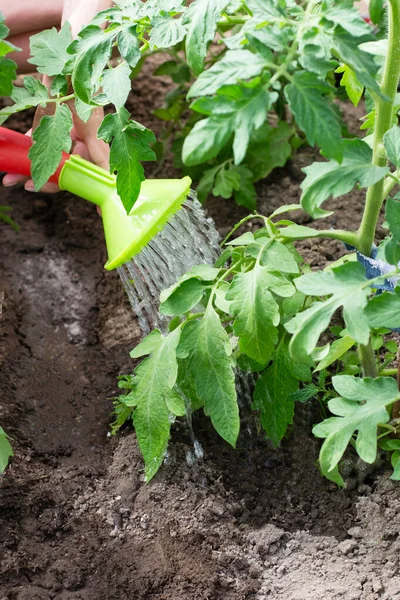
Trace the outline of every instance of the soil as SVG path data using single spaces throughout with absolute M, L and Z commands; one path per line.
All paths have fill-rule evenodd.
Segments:
M 93 207 L 64 193 L 51 196 L 28 194 L 21 189 L 1 190 L 0 204 L 14 206 L 14 216 L 21 228 L 19 235 L 0 222 L 0 287 L 1 297 L 0 362 L 0 423 L 12 438 L 15 455 L 7 472 L 0 479 L 0 600 L 359 600 L 400 600 L 400 489 L 389 477 L 390 469 L 384 464 L 370 472 L 355 463 L 348 464 L 348 488 L 343 492 L 320 476 L 316 462 L 320 443 L 311 436 L 311 425 L 321 417 L 309 404 L 298 410 L 294 427 L 280 449 L 274 449 L 258 436 L 251 418 L 243 427 L 236 452 L 215 436 L 207 420 L 199 416 L 193 424 L 204 451 L 204 461 L 193 464 L 190 440 L 185 427 L 174 429 L 167 462 L 150 485 L 143 484 L 143 466 L 133 430 L 128 426 L 117 438 L 108 438 L 117 375 L 131 370 L 128 354 L 141 335 L 115 274 L 103 271 L 105 255 L 101 223 Z M 310 149 L 300 152 L 292 163 L 258 185 L 261 212 L 267 212 L 283 202 L 297 202 L 302 168 L 315 154 Z M 136 118 L 156 130 L 161 126 L 150 114 L 150 108 L 160 103 L 165 83 L 144 73 L 134 84 L 133 109 Z M 337 211 L 327 226 L 343 227 L 357 223 L 363 195 L 357 192 L 332 204 Z M 314 267 L 340 256 L 340 243 L 314 241 L 301 246 Z M 208 208 L 222 233 L 244 213 L 229 202 L 211 200 Z M 9 122 L 15 129 L 26 130 L 30 115 Z M 176 175 L 166 162 L 158 177 Z

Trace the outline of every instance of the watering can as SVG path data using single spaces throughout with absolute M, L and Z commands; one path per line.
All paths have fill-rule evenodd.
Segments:
M 63 152 L 62 159 L 56 171 L 48 180 L 58 184 L 61 190 L 65 190 L 99 206 L 101 211 L 108 256 L 105 269 L 112 270 L 131 260 L 164 226 L 183 204 L 190 190 L 191 180 L 188 176 L 181 179 L 148 179 L 142 182 L 139 197 L 128 215 L 116 190 L 116 177 L 105 170 L 76 155 L 70 155 Z M 32 142 L 30 137 L 0 126 L 0 171 L 27 176 L 31 176 L 31 162 L 28 155 Z

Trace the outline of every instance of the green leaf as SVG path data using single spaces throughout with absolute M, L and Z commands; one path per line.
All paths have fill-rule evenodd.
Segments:
M 217 62 L 211 67 L 200 75 L 189 91 L 188 98 L 213 95 L 219 89 L 224 85 L 235 84 L 240 81 L 250 79 L 260 74 L 266 66 L 265 61 L 262 57 L 247 50 L 230 50 Z
M 396 125 L 385 133 L 383 140 L 384 146 L 386 150 L 387 156 L 390 162 L 394 164 L 396 167 L 400 167 L 400 128 Z
M 365 52 L 358 47 L 358 43 L 353 36 L 340 27 L 336 27 L 333 36 L 333 50 L 342 62 L 352 69 L 360 83 L 364 85 L 368 90 L 382 96 L 376 77 L 376 73 L 378 68 L 369 54 Z
M 86 104 L 83 102 L 78 98 L 76 98 L 75 103 L 75 107 L 77 114 L 80 119 L 86 123 L 89 119 L 92 113 L 92 111 L 94 107 Z
M 239 206 L 243 206 L 249 210 L 254 211 L 257 205 L 257 193 L 253 184 L 254 178 L 253 172 L 244 165 L 234 166 L 235 172 L 239 174 L 240 180 L 239 189 L 233 191 L 235 201 Z
M 204 263 L 203 265 L 196 265 L 181 277 L 180 277 L 176 283 L 161 292 L 160 297 L 160 310 L 163 314 L 178 315 L 178 316 L 187 312 L 201 300 L 205 289 L 200 282 L 212 282 L 218 277 L 220 270 Z M 166 312 L 171 310 L 174 312 Z
M 394 451 L 391 457 L 391 463 L 394 470 L 390 478 L 391 479 L 396 481 L 400 481 L 400 452 L 396 451 L 395 453 Z
M 169 295 L 162 302 L 160 306 L 160 313 L 171 316 L 177 316 L 182 315 L 188 312 L 200 302 L 204 294 L 205 289 L 198 279 L 188 279 L 180 284 L 178 287 L 175 287 L 174 292 Z
M 341 6 L 337 4 L 336 5 L 323 12 L 323 19 L 340 26 L 353 37 L 371 36 L 371 29 L 361 16 L 359 11 L 353 7 Z
M 372 328 L 386 327 L 391 329 L 400 328 L 400 288 L 396 288 L 394 292 L 385 292 L 371 299 L 365 311 L 369 323 Z
M 240 174 L 234 168 L 230 168 L 230 164 L 228 167 L 223 167 L 218 170 L 215 180 L 215 184 L 212 191 L 214 196 L 220 196 L 226 199 L 231 197 L 234 190 L 240 189 L 241 179 Z
M 384 15 L 384 1 L 382 0 L 370 0 L 368 8 L 369 15 L 371 19 L 371 21 L 375 24 L 379 24 L 381 21 Z
M 363 140 L 343 140 L 343 160 L 341 164 L 333 160 L 328 162 L 316 162 L 303 169 L 307 176 L 301 185 L 303 191 L 301 199 L 302 208 L 314 218 L 323 217 L 332 214 L 319 208 L 323 202 L 332 196 L 335 198 L 347 194 L 358 184 L 363 188 L 367 188 L 383 178 L 388 172 L 388 167 L 377 167 L 372 164 L 372 150 Z
M 328 326 L 332 316 L 339 307 L 343 307 L 343 316 L 350 336 L 360 343 L 365 345 L 369 338 L 369 327 L 364 312 L 368 296 L 372 291 L 370 287 L 366 285 L 367 280 L 364 269 L 360 263 L 350 262 L 327 271 L 320 271 L 304 275 L 296 279 L 295 283 L 298 290 L 309 296 L 325 296 L 330 295 L 330 299 L 313 303 L 311 307 L 298 314 L 284 326 L 293 335 L 290 344 L 291 355 L 300 359 L 310 357 L 317 344 L 320 336 Z
M 326 94 L 332 92 L 331 87 L 319 79 L 315 74 L 303 71 L 295 74 L 290 84 L 285 87 L 285 93 L 290 109 L 294 116 L 297 123 L 307 136 L 307 140 L 312 147 L 316 142 L 326 156 L 341 161 L 342 157 L 342 141 L 340 120 L 338 114 L 327 101 Z
M 182 417 L 186 415 L 186 411 L 184 399 L 182 397 L 176 390 L 173 390 L 171 395 L 167 396 L 166 399 L 167 408 L 171 414 L 178 417 Z
M 26 76 L 24 79 L 24 88 L 13 87 L 11 95 L 12 100 L 16 103 L 11 106 L 8 106 L 0 110 L 0 124 L 2 123 L 11 115 L 31 107 L 35 107 L 39 104 L 44 104 L 49 98 L 48 90 L 41 82 L 30 76 Z
M 386 205 L 385 216 L 391 232 L 395 241 L 400 242 L 400 197 L 396 196 L 395 198 L 388 198 Z M 397 260 L 395 262 L 391 264 L 397 264 Z
M 329 366 L 338 360 L 355 344 L 355 340 L 351 336 L 347 335 L 344 337 L 334 341 L 331 346 L 327 355 L 318 364 L 314 370 L 314 372 L 317 372 L 327 368 Z
M 291 252 L 285 245 L 280 242 L 274 240 L 266 246 L 262 253 L 260 262 L 262 266 L 267 266 L 269 270 L 276 270 L 278 267 L 281 273 L 299 273 L 299 268 Z
M 277 327 L 280 321 L 279 307 L 268 289 L 271 283 L 270 274 L 267 268 L 256 265 L 253 269 L 245 273 L 238 273 L 234 277 L 225 298 L 230 302 L 230 313 L 236 318 L 233 325 L 234 333 L 239 339 L 239 346 L 241 351 L 257 362 L 264 364 L 270 359 L 278 339 Z
M 79 39 L 74 41 L 68 48 L 68 54 L 75 54 L 75 58 L 72 73 L 72 82 L 74 90 L 78 97 L 85 103 L 90 104 L 93 96 L 100 87 L 100 80 L 102 73 L 111 57 L 113 43 L 117 34 L 114 29 L 108 30 L 104 30 L 100 27 L 95 25 L 89 25 L 82 30 L 79 34 Z
M 145 461 L 146 480 L 149 481 L 155 474 L 162 463 L 166 451 L 170 433 L 170 422 L 169 418 L 170 410 L 166 401 L 172 402 L 176 395 L 173 389 L 177 379 L 178 367 L 176 356 L 176 349 L 180 339 L 181 329 L 177 328 L 165 338 L 157 333 L 152 339 L 152 344 L 148 348 L 151 352 L 150 356 L 139 364 L 135 371 L 135 383 L 130 394 L 130 399 L 126 401 L 127 406 L 135 406 L 133 421 L 140 449 Z
M 117 40 L 118 48 L 123 59 L 124 58 L 131 68 L 135 68 L 139 62 L 141 58 L 141 54 L 136 29 L 136 25 L 126 28 L 118 34 Z
M 311 399 L 315 397 L 319 394 L 321 390 L 317 386 L 313 384 L 309 384 L 294 392 L 290 395 L 290 399 L 295 403 L 298 402 L 304 403 Z
M 153 353 L 159 346 L 162 342 L 162 338 L 161 333 L 158 329 L 155 329 L 140 342 L 130 353 L 130 358 L 139 358 Z
M 347 95 L 354 106 L 357 107 L 362 97 L 364 89 L 364 85 L 359 82 L 354 72 L 348 66 L 343 64 L 335 70 L 336 73 L 343 73 L 340 84 L 341 86 L 345 87 Z
M 183 40 L 186 34 L 186 30 L 182 23 L 182 19 L 177 19 L 170 17 L 158 16 L 151 20 L 150 43 L 150 49 L 153 50 L 156 48 L 169 48 L 174 46 L 178 43 Z
M 182 151 L 182 159 L 186 166 L 195 166 L 216 157 L 231 137 L 233 129 L 233 117 L 231 120 L 224 118 L 211 118 L 201 120 L 196 123 L 185 140 Z
M 292 376 L 288 368 L 289 359 L 287 347 L 282 343 L 275 354 L 273 364 L 264 371 L 258 379 L 256 385 L 253 398 L 252 408 L 259 411 L 262 426 L 268 437 L 276 447 L 279 444 L 287 429 L 288 425 L 292 424 L 294 411 L 294 402 L 291 396 L 298 388 L 298 383 L 295 377 Z
M 0 473 L 4 472 L 7 466 L 10 456 L 11 458 L 14 454 L 10 443 L 9 443 L 7 435 L 4 430 L 0 426 Z
M 251 170 L 253 174 L 253 181 L 257 181 L 265 178 L 277 167 L 283 167 L 293 152 L 289 141 L 293 134 L 292 130 L 286 122 L 280 121 L 276 127 L 272 127 L 266 123 L 256 130 L 252 134 L 246 158 L 246 164 Z
M 13 90 L 13 81 L 15 81 L 17 77 L 17 73 L 16 72 L 17 66 L 15 62 L 9 59 L 5 58 L 0 58 L 0 96 L 10 96 Z
M 186 12 L 183 18 L 183 23 L 187 25 L 186 48 L 186 56 L 189 67 L 193 70 L 196 75 L 200 74 L 203 70 L 204 66 L 204 62 L 207 52 L 208 43 L 214 39 L 217 27 L 217 23 L 221 16 L 222 12 L 228 3 L 228 0 L 195 0 Z
M 72 57 L 68 54 L 67 49 L 72 42 L 70 24 L 66 21 L 59 32 L 55 27 L 43 31 L 30 37 L 30 51 L 31 57 L 28 62 L 35 65 L 38 72 L 50 76 L 55 76 L 62 73 L 66 64 Z
M 322 236 L 319 230 L 304 226 L 295 224 L 293 224 L 280 229 L 280 233 L 283 237 L 291 239 L 298 240 L 313 238 Z
M 117 108 L 121 108 L 125 103 L 131 90 L 131 82 L 130 77 L 131 73 L 131 69 L 127 63 L 124 62 L 114 68 L 105 70 L 102 77 L 103 87 L 103 91 L 109 101 L 114 104 Z
M 62 152 L 69 152 L 72 144 L 70 134 L 72 127 L 72 115 L 69 107 L 63 104 L 57 104 L 54 115 L 50 116 L 44 116 L 32 136 L 34 143 L 29 151 L 29 157 L 32 162 L 31 167 L 32 176 L 36 190 L 40 190 L 57 169 L 60 163 L 62 156 Z
M 357 452 L 362 460 L 368 463 L 372 463 L 376 460 L 377 446 L 377 426 L 381 423 L 387 423 L 390 418 L 387 407 L 400 398 L 400 394 L 394 379 L 386 377 L 370 378 L 356 378 L 351 376 L 344 375 L 332 377 L 332 382 L 335 389 L 340 396 L 329 401 L 328 405 L 329 409 L 335 416 L 327 419 L 313 428 L 313 432 L 315 436 L 325 439 L 320 452 L 320 463 L 322 472 L 329 477 L 330 472 L 336 468 L 353 436 L 358 432 L 355 445 Z
M 106 115 L 98 131 L 98 137 L 107 142 L 111 142 L 110 163 L 111 171 L 117 171 L 117 191 L 127 212 L 131 210 L 140 192 L 141 182 L 145 179 L 144 170 L 140 161 L 146 161 L 155 160 L 155 155 L 150 146 L 155 140 L 154 134 L 143 126 L 129 118 L 129 112 L 124 108 L 120 108 L 117 113 Z
M 191 321 L 184 326 L 178 350 L 178 356 L 185 359 L 186 369 L 185 368 L 186 377 L 194 386 L 198 399 L 204 403 L 204 410 L 206 415 L 210 416 L 213 424 L 220 436 L 233 446 L 235 446 L 240 426 L 239 413 L 236 396 L 235 379 L 230 356 L 231 352 L 230 340 L 213 307 L 209 305 L 205 314 L 201 320 Z

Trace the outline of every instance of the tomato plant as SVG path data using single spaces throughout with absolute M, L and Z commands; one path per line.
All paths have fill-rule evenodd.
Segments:
M 53 78 L 50 91 L 36 79 L 25 77 L 24 88 L 13 87 L 16 64 L 5 56 L 14 49 L 5 40 L 7 29 L 3 23 L 0 33 L 3 40 L 0 52 L 1 92 L 12 97 L 15 104 L 0 111 L 0 124 L 15 112 L 47 103 L 54 104 L 54 115 L 44 118 L 34 135 L 35 145 L 31 151 L 33 181 L 38 190 L 55 171 L 63 151 L 70 151 L 71 112 L 67 103 L 75 98 L 77 114 L 86 121 L 96 105 L 114 104 L 115 112 L 106 116 L 98 135 L 111 144 L 111 169 L 117 172 L 117 188 L 128 211 L 137 197 L 144 175 L 141 161 L 155 160 L 154 147 L 159 155 L 164 142 L 172 144 L 177 162 L 199 180 L 198 195 L 203 201 L 209 192 L 224 198 L 234 197 L 236 202 L 252 210 L 256 205 L 254 182 L 267 176 L 273 168 L 284 165 L 295 147 L 306 141 L 311 145 L 318 144 L 327 157 L 342 161 L 341 139 L 342 127 L 339 108 L 335 102 L 334 69 L 343 72 L 342 81 L 356 104 L 364 87 L 377 90 L 367 54 L 359 51 L 357 43 L 373 39 L 370 29 L 350 2 L 284 2 L 273 0 L 197 0 L 192 3 L 182 0 L 118 0 L 115 7 L 100 12 L 73 42 L 67 23 L 59 33 L 55 28 L 30 37 L 31 63 L 41 73 Z M 157 146 L 151 132 L 132 119 L 124 107 L 131 85 L 131 78 L 137 75 L 147 57 L 159 52 L 170 58 L 157 69 L 156 74 L 169 74 L 178 87 L 166 96 L 166 105 L 155 111 L 158 116 L 171 124 L 172 139 L 162 136 Z
M 152 477 L 163 461 L 173 419 L 190 410 L 203 409 L 220 435 L 234 447 L 241 427 L 235 383 L 235 368 L 257 375 L 252 407 L 259 415 L 262 428 L 273 444 L 278 445 L 292 422 L 296 403 L 318 396 L 330 415 L 312 429 L 323 441 L 320 454 L 321 473 L 339 485 L 344 485 L 339 463 L 350 444 L 364 461 L 374 463 L 378 446 L 392 452 L 393 479 L 400 479 L 399 420 L 396 416 L 400 394 L 396 378 L 397 366 L 390 367 L 396 357 L 397 343 L 387 337 L 400 327 L 400 195 L 390 196 L 394 187 L 400 183 L 400 129 L 397 122 L 398 100 L 397 90 L 400 74 L 400 0 L 388 1 L 388 37 L 371 42 L 356 18 L 350 19 L 349 4 L 311 1 L 304 8 L 323 24 L 327 10 L 338 17 L 326 46 L 320 40 L 316 46 L 326 48 L 325 60 L 331 61 L 330 51 L 340 55 L 350 98 L 365 89 L 370 106 L 367 136 L 363 139 L 336 138 L 336 126 L 314 113 L 313 106 L 333 110 L 321 97 L 321 89 L 312 85 L 304 93 L 297 87 L 292 100 L 300 105 L 295 118 L 319 129 L 324 156 L 330 159 L 306 166 L 300 205 L 283 206 L 268 217 L 256 213 L 243 220 L 262 219 L 261 229 L 224 240 L 222 256 L 214 267 L 197 266 L 161 295 L 161 312 L 171 317 L 169 334 L 154 331 L 131 352 L 133 358 L 145 357 L 121 386 L 129 390 L 119 399 L 117 426 L 131 415 L 145 460 L 147 479 Z M 367 190 L 359 227 L 354 230 L 311 229 L 281 217 L 284 212 L 302 209 L 316 220 L 331 214 L 322 207 L 327 199 L 347 194 L 356 187 Z M 340 240 L 350 250 L 339 261 L 313 273 L 296 250 L 295 241 L 316 237 Z M 374 245 L 378 217 L 384 204 L 388 235 L 377 249 Z M 302 70 L 289 76 L 296 82 L 314 81 L 314 76 Z M 335 340 L 321 346 L 318 342 L 328 329 Z M 308 53 L 296 43 L 300 66 Z M 341 314 L 342 326 L 330 326 L 333 315 Z M 322 35 L 324 28 L 317 25 L 309 35 Z M 303 104 L 305 93 L 313 107 Z M 318 63 L 318 54 L 315 47 L 312 55 Z M 266 4 L 279 8 L 279 1 Z

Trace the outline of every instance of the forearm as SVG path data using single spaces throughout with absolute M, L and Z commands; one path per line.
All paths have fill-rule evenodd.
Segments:
M 67 20 L 70 24 L 73 37 L 76 37 L 77 33 L 81 30 L 83 26 L 87 25 L 98 12 L 107 8 L 111 7 L 113 3 L 112 0 L 64 0 L 64 5 L 62 15 L 62 24 Z

